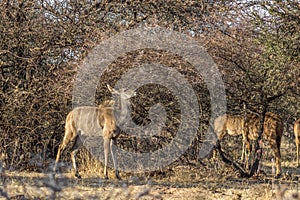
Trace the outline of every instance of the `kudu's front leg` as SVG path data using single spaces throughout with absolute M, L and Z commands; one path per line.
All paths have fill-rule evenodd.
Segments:
M 104 165 L 104 178 L 107 179 L 108 179 L 107 164 L 108 166 L 108 155 L 110 147 L 110 140 L 112 139 L 104 138 L 103 137 L 104 141 L 104 154 L 105 158 Z
M 115 172 L 115 174 L 116 178 L 120 180 L 122 178 L 120 178 L 117 164 L 116 151 L 116 143 L 115 139 L 111 139 L 110 146 L 111 153 L 113 161 Z

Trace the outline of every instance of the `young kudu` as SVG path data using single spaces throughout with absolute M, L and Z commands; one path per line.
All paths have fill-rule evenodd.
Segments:
M 108 153 L 111 152 L 113 163 L 114 165 L 116 178 L 120 179 L 119 172 L 118 172 L 116 156 L 115 144 L 115 140 L 118 135 L 116 132 L 117 126 L 115 115 L 115 111 L 114 107 L 115 101 L 111 100 L 107 100 L 97 107 L 84 106 L 75 108 L 67 115 L 66 119 L 65 130 L 65 134 L 62 142 L 59 146 L 55 163 L 53 171 L 56 171 L 57 165 L 61 154 L 69 142 L 73 141 L 74 143 L 71 149 L 71 158 L 72 162 L 75 172 L 75 177 L 81 178 L 76 163 L 76 155 L 79 149 L 83 144 L 82 140 L 88 136 L 102 135 L 103 139 L 104 153 L 105 158 L 104 162 L 104 175 L 107 180 L 108 176 L 107 170 L 108 160 Z M 135 95 L 134 91 L 123 91 L 119 92 L 107 85 L 108 89 L 114 94 L 117 94 L 121 102 L 124 101 L 119 107 L 121 109 L 120 113 L 124 113 L 127 107 L 121 107 L 129 104 L 128 99 L 134 95 Z
M 299 119 L 295 121 L 294 126 L 294 132 L 296 147 L 297 165 L 297 167 L 300 167 L 299 162 L 299 151 L 300 135 L 300 117 Z

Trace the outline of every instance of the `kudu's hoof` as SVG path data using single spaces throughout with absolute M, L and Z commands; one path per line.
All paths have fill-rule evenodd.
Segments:
M 55 179 L 55 177 L 56 173 L 54 172 L 53 172 L 49 174 L 49 178 L 54 179 Z
M 282 176 L 281 172 L 280 174 L 278 174 L 273 178 L 277 179 L 281 177 Z
M 76 173 L 75 176 L 76 178 L 81 179 L 81 175 L 78 173 Z
M 115 174 L 116 179 L 121 180 L 121 177 L 119 175 L 119 171 L 117 170 L 116 169 Z

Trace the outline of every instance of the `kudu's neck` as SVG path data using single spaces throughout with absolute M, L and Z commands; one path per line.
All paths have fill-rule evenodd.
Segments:
M 118 113 L 119 113 L 119 122 L 123 123 L 122 124 L 126 122 L 127 121 L 126 118 L 128 117 L 129 109 L 129 103 L 128 99 L 125 99 L 121 94 L 120 99 L 120 105 Z

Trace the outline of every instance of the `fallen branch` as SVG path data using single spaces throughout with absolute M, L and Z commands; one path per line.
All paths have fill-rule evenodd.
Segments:
M 234 170 L 238 171 L 241 177 L 244 178 L 248 178 L 252 176 L 252 175 L 248 173 L 237 163 L 227 157 L 221 148 L 221 146 L 219 140 L 218 140 L 215 147 L 218 151 L 221 157 L 223 162 L 230 165 L 234 168 Z

